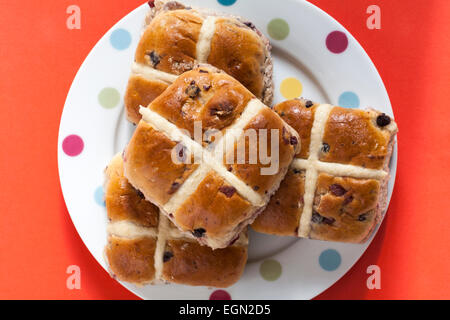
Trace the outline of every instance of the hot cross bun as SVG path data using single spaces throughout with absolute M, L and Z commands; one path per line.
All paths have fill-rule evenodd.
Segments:
M 389 164 L 397 130 L 394 120 L 385 114 L 374 110 L 364 110 L 350 109 L 327 105 L 321 105 L 302 98 L 283 102 L 275 106 L 274 110 L 299 133 L 302 149 L 293 162 L 285 179 L 265 210 L 253 223 L 252 228 L 260 232 L 278 235 L 291 235 L 315 239 L 348 242 L 363 242 L 368 239 L 372 231 L 380 220 L 387 204 L 387 186 L 389 175 Z
M 125 175 L 133 186 L 144 194 L 146 199 L 157 205 L 173 222 L 180 230 L 191 232 L 202 243 L 214 248 L 225 248 L 264 208 L 278 187 L 300 146 L 298 134 L 279 115 L 263 104 L 249 91 L 231 76 L 207 67 L 201 67 L 183 74 L 146 108 L 139 109 L 143 116 L 136 129 L 124 153 Z M 200 122 L 201 128 L 195 128 Z
M 112 276 L 119 280 L 141 285 L 166 282 L 200 286 L 227 287 L 236 282 L 243 272 L 247 258 L 247 235 L 245 229 L 239 236 L 233 244 L 227 248 L 214 250 L 206 246 L 200 245 L 190 233 L 180 232 L 164 215 L 160 215 L 158 207 L 145 200 L 141 192 L 132 187 L 123 174 L 123 163 L 121 155 L 116 155 L 106 169 L 105 200 L 109 223 L 107 228 L 108 232 L 108 241 L 105 251 L 105 257 Z
M 223 15 L 202 9 L 193 9 L 175 1 L 167 1 L 158 0 L 150 2 L 151 7 L 142 36 L 136 50 L 135 57 L 125 96 L 125 105 L 128 119 L 135 124 L 140 120 L 139 106 L 146 106 L 165 90 L 180 74 L 192 69 L 200 63 L 212 65 L 224 71 L 238 80 L 258 98 L 270 106 L 273 96 L 271 48 L 268 40 L 253 24 L 239 17 L 228 15 Z

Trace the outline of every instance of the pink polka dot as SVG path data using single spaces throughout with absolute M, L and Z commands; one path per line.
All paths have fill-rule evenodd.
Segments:
M 344 52 L 348 46 L 348 39 L 345 33 L 344 33 L 340 31 L 333 31 L 327 36 L 326 41 L 326 45 L 329 50 L 334 53 L 337 54 Z
M 69 135 L 63 140 L 62 144 L 62 148 L 65 154 L 69 156 L 75 156 L 79 155 L 82 151 L 84 147 L 84 143 L 82 139 L 77 135 Z
M 209 298 L 209 300 L 231 300 L 231 296 L 230 295 L 227 291 L 223 290 L 217 290 L 213 292 L 212 292 Z

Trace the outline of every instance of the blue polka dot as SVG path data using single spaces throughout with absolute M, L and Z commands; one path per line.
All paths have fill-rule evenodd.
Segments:
M 337 269 L 340 266 L 341 262 L 341 257 L 339 253 L 336 250 L 332 249 L 327 249 L 322 252 L 319 257 L 319 263 L 322 268 L 327 271 L 333 271 Z
M 104 195 L 103 186 L 102 188 L 101 186 L 97 188 L 94 193 L 94 198 L 97 204 L 101 206 L 105 206 Z
M 359 98 L 355 93 L 350 91 L 346 91 L 341 94 L 339 98 L 339 105 L 343 107 L 352 108 L 357 108 L 360 106 L 360 102 Z
M 113 47 L 118 50 L 122 50 L 126 49 L 130 46 L 131 42 L 131 35 L 127 30 L 123 29 L 115 29 L 111 34 L 110 38 L 110 42 Z
M 219 3 L 225 6 L 230 6 L 234 4 L 237 0 L 218 0 Z

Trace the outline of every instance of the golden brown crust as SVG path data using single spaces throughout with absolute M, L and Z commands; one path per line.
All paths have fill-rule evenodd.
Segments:
M 236 118 L 238 118 L 247 104 L 254 96 L 234 79 L 223 73 L 214 73 L 211 68 L 201 67 L 200 68 L 187 72 L 181 76 L 162 94 L 150 105 L 150 109 L 158 113 L 180 128 L 188 130 L 192 138 L 194 135 L 194 121 L 201 121 L 203 132 L 209 129 L 213 129 L 222 130 L 234 122 Z
M 314 115 L 318 104 L 315 104 L 309 100 L 301 99 L 294 99 L 285 101 L 274 106 L 274 109 L 281 117 L 285 121 L 298 132 L 301 142 L 301 151 L 295 156 L 298 158 L 307 159 L 309 156 L 309 148 L 311 136 L 311 131 L 314 120 Z
M 266 103 L 271 104 L 273 95 L 272 74 L 272 67 L 269 42 L 259 31 L 246 25 L 234 17 L 221 17 L 209 12 L 199 10 L 183 9 L 183 5 L 175 3 L 171 6 L 159 4 L 154 8 L 136 49 L 135 58 L 135 63 L 166 73 L 174 75 L 179 75 L 194 68 L 199 63 L 207 63 L 222 69 L 242 83 L 257 97 Z M 125 104 L 128 119 L 134 123 L 138 122 L 141 117 L 138 111 L 140 105 L 146 106 L 157 96 L 161 93 L 163 86 L 159 81 L 151 85 L 133 80 L 132 73 L 125 98 Z M 206 61 L 198 61 L 197 47 L 202 26 L 208 16 L 214 16 L 215 20 L 212 37 L 207 45 L 210 49 L 205 57 Z
M 237 281 L 243 272 L 247 258 L 247 237 L 245 231 L 240 234 L 240 238 L 231 246 L 224 249 L 213 250 L 209 247 L 201 246 L 193 239 L 181 234 L 172 222 L 167 221 L 170 232 L 165 228 L 159 229 L 159 211 L 156 206 L 147 201 L 135 198 L 136 191 L 126 179 L 123 174 L 123 162 L 120 155 L 116 155 L 111 161 L 106 170 L 105 195 L 108 215 L 111 219 L 107 246 L 104 252 L 112 275 L 117 279 L 141 285 L 163 280 L 182 284 L 226 287 Z M 156 269 L 155 256 L 162 260 L 161 268 L 162 278 L 154 279 L 158 274 Z M 116 228 L 111 232 L 111 226 L 125 221 L 128 225 L 124 228 Z M 157 241 L 164 241 L 159 238 L 166 239 L 162 244 L 163 251 L 157 256 Z M 135 219 L 142 216 L 149 215 L 150 223 L 145 219 Z M 171 238 L 174 233 L 176 238 Z M 148 208 L 152 208 L 150 214 Z
M 284 176 L 286 172 L 282 170 L 287 168 L 291 162 L 299 147 L 298 138 L 295 134 L 278 115 L 268 108 L 263 108 L 244 128 L 244 132 L 250 133 L 253 129 L 258 140 L 264 129 L 267 134 L 267 139 L 263 138 L 267 143 L 267 157 L 271 158 L 272 138 L 272 129 L 277 130 L 278 138 L 277 142 L 278 146 L 277 154 L 274 154 L 274 157 L 278 156 L 278 170 L 269 174 L 260 174 L 262 168 L 268 169 L 275 161 L 275 159 L 269 163 L 265 164 L 261 161 L 260 153 L 257 157 L 256 163 L 251 163 L 251 152 L 257 153 L 255 149 L 249 146 L 249 138 L 241 137 L 235 144 L 233 151 L 234 157 L 230 157 L 232 164 L 227 164 L 227 155 L 224 155 L 224 163 L 228 169 L 254 190 L 263 196 L 273 191 L 273 187 L 280 179 L 280 175 Z M 241 147 L 245 152 L 245 163 L 240 164 L 238 160 L 238 151 Z
M 203 21 L 202 17 L 190 10 L 175 10 L 171 11 L 165 11 L 155 16 L 145 30 L 136 49 L 135 62 L 148 65 L 158 70 L 178 75 L 193 68 L 195 63 L 196 55 L 196 46 Z
M 183 240 L 171 240 L 167 242 L 165 252 L 170 252 L 168 261 L 164 262 L 162 275 L 164 279 L 171 282 L 196 286 L 200 285 L 218 287 L 227 287 L 233 284 L 239 279 L 243 272 L 247 258 L 247 248 L 242 246 L 232 246 L 222 249 L 213 250 L 209 247 L 203 246 L 195 242 L 187 242 Z
M 357 243 L 366 241 L 378 222 L 385 207 L 388 176 L 388 164 L 397 127 L 391 118 L 374 110 L 368 111 L 331 107 L 329 115 L 323 112 L 328 106 L 321 107 L 321 114 L 325 121 L 323 138 L 321 142 L 318 161 L 308 158 L 311 139 L 311 131 L 319 105 L 304 99 L 295 99 L 278 104 L 273 108 L 286 122 L 299 132 L 302 145 L 301 151 L 292 165 L 290 170 L 302 171 L 306 169 L 318 172 L 317 183 L 309 190 L 313 190 L 312 217 L 301 220 L 303 211 L 305 176 L 296 181 L 288 174 L 266 209 L 256 220 L 252 226 L 257 231 L 280 235 L 298 235 L 314 239 Z M 301 227 L 307 226 L 299 233 L 292 229 L 302 221 Z M 333 176 L 334 169 L 347 173 Z M 296 202 L 300 203 L 298 211 L 294 209 Z M 310 181 L 315 181 L 314 174 L 310 174 Z M 323 166 L 327 161 L 330 166 Z M 325 173 L 320 170 L 330 170 Z M 341 167 L 335 168 L 338 163 Z
M 334 177 L 323 173 L 319 175 L 314 202 L 310 236 L 313 239 L 358 243 L 364 240 L 372 229 L 377 220 L 375 208 L 376 208 L 380 190 L 380 182 L 372 179 L 359 179 L 344 177 Z
M 211 50 L 207 62 L 223 70 L 238 80 L 256 96 L 260 99 L 263 97 L 264 81 L 264 74 L 261 69 L 267 57 L 266 49 L 260 37 L 252 30 L 242 23 L 235 19 L 227 18 L 218 18 L 215 25 L 216 30 L 211 42 Z
M 105 201 L 108 217 L 113 222 L 118 221 L 127 220 L 146 227 L 157 227 L 158 224 L 159 210 L 155 205 L 145 200 L 143 194 L 131 186 L 123 174 L 122 158 L 115 156 L 106 170 L 106 175 L 108 179 L 105 192 Z
M 147 106 L 167 88 L 169 84 L 159 81 L 153 80 L 149 80 L 140 76 L 134 75 L 130 76 L 125 95 L 125 106 L 127 115 L 126 115 L 129 120 L 134 123 L 137 124 L 141 118 L 139 111 L 139 106 Z
M 114 276 L 123 281 L 142 284 L 149 283 L 154 280 L 155 275 L 154 260 L 154 256 L 156 245 L 156 239 L 146 237 L 135 239 L 127 239 L 110 236 L 108 239 L 108 243 L 105 252 L 111 272 Z
M 201 67 L 183 74 L 142 112 L 147 115 L 139 124 L 125 152 L 125 175 L 131 184 L 143 192 L 147 199 L 155 203 L 181 230 L 195 233 L 197 229 L 205 230 L 205 236 L 198 240 L 214 248 L 224 248 L 248 224 L 252 222 L 256 216 L 269 200 L 270 195 L 277 189 L 299 147 L 298 136 L 277 114 L 257 100 L 247 89 L 229 75 L 208 67 Z M 263 128 L 268 132 L 267 146 L 259 144 L 260 139 L 256 139 L 257 146 L 252 145 L 253 150 L 258 150 L 257 163 L 249 163 L 249 147 L 246 143 L 246 163 L 234 165 L 228 173 L 224 162 L 212 160 L 214 156 L 211 152 L 206 165 L 217 174 L 210 173 L 202 184 L 204 166 L 200 167 L 185 186 L 184 183 L 198 165 L 175 164 L 171 158 L 172 150 L 177 143 L 169 139 L 180 140 L 190 152 L 200 146 L 187 137 L 194 138 L 194 121 L 201 121 L 203 131 L 213 129 L 229 133 L 226 129 L 235 126 L 242 129 L 254 129 L 258 136 Z M 278 136 L 274 136 L 279 146 L 273 150 L 278 154 L 270 155 L 272 130 L 277 130 Z M 223 188 L 233 188 L 232 195 L 227 198 L 219 190 Z M 261 161 L 261 154 L 268 150 L 269 163 Z M 206 141 L 202 141 L 204 147 L 209 146 L 219 147 L 220 143 L 211 145 Z M 182 129 L 188 130 L 187 136 L 180 137 Z M 177 189 L 169 193 L 175 183 Z M 178 188 L 183 188 L 182 192 L 175 193 Z M 267 172 L 262 171 L 269 167 L 271 171 Z M 191 153 L 191 164 L 195 154 Z M 153 123 L 155 128 L 145 122 Z
M 211 171 L 199 185 L 194 192 L 181 206 L 174 214 L 174 221 L 177 226 L 183 230 L 194 232 L 199 229 L 205 230 L 201 238 L 229 238 L 230 233 L 234 235 L 234 230 L 248 213 L 252 208 L 251 204 L 240 196 L 233 187 L 226 183 L 222 177 Z
M 129 143 L 124 155 L 124 169 L 125 175 L 135 188 L 140 190 L 145 195 L 146 199 L 150 200 L 154 203 L 162 205 L 166 203 L 181 185 L 197 167 L 199 165 L 194 164 L 176 163 L 172 160 L 172 151 L 177 144 L 162 133 L 143 121 L 140 121 Z
M 264 233 L 287 236 L 296 236 L 298 231 L 299 223 L 304 204 L 303 197 L 304 192 L 305 170 L 290 169 L 285 178 L 281 183 L 280 187 L 277 192 L 273 195 L 267 207 L 256 219 L 251 226 L 255 231 Z
M 323 140 L 329 147 L 329 151 L 322 151 L 319 157 L 321 161 L 356 165 L 373 169 L 383 169 L 388 152 L 388 146 L 392 136 L 392 132 L 376 125 L 376 119 L 379 113 L 368 110 L 359 110 L 334 107 L 331 112 L 325 127 Z M 311 129 L 314 119 L 314 114 L 318 104 L 312 102 L 304 99 L 295 99 L 286 101 L 274 106 L 274 110 L 290 125 L 299 133 L 301 141 L 302 148 L 297 158 L 307 159 L 309 155 L 309 149 Z
M 383 169 L 388 153 L 388 146 L 392 135 L 388 130 L 384 130 L 376 125 L 377 113 L 372 111 L 347 109 L 339 107 L 335 107 L 331 112 L 325 127 L 323 142 L 329 145 L 329 151 L 320 153 L 319 160 L 327 162 L 334 162 L 355 165 L 373 169 Z

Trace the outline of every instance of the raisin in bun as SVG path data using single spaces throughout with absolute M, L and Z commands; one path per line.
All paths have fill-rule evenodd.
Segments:
M 158 207 L 145 200 L 141 192 L 132 187 L 123 174 L 123 162 L 120 155 L 116 155 L 106 169 L 105 200 L 109 223 L 107 228 L 108 232 L 108 241 L 105 251 L 105 256 L 111 275 L 119 280 L 141 285 L 165 282 L 199 286 L 228 287 L 237 281 L 243 272 L 247 258 L 247 237 L 245 230 L 239 237 L 230 247 L 215 250 L 199 244 L 190 233 L 181 233 L 164 215 L 160 215 Z
M 183 74 L 146 108 L 141 107 L 142 117 L 124 153 L 124 163 L 125 175 L 132 185 L 141 191 L 147 199 L 158 206 L 180 230 L 190 232 L 202 243 L 213 248 L 222 248 L 228 246 L 248 224 L 252 222 L 267 204 L 271 196 L 277 189 L 295 155 L 300 148 L 298 134 L 277 113 L 263 104 L 239 82 L 225 73 L 203 66 Z M 245 133 L 253 133 L 255 143 L 249 143 Z M 223 138 L 207 137 L 211 132 L 221 134 Z M 239 151 L 245 157 L 244 162 L 237 160 Z M 269 160 L 260 158 L 263 153 L 272 155 Z M 248 160 L 252 154 L 256 156 L 253 162 Z M 196 123 L 202 126 L 196 132 Z M 200 135 L 201 142 L 196 139 L 195 135 Z
M 268 105 L 272 102 L 273 94 L 271 48 L 268 40 L 253 24 L 240 17 L 222 14 L 202 9 L 193 9 L 175 1 L 167 1 L 157 0 L 149 3 L 151 8 L 146 20 L 145 27 L 135 53 L 135 57 L 125 96 L 125 106 L 128 119 L 135 124 L 140 121 L 139 105 L 146 106 L 165 90 L 180 74 L 192 69 L 199 63 L 207 63 L 223 70 L 238 80 L 258 98 Z
M 278 104 L 274 108 L 286 122 L 298 131 L 303 147 L 292 163 L 288 173 L 266 209 L 253 223 L 252 228 L 259 232 L 280 235 L 291 235 L 322 240 L 359 243 L 367 240 L 380 220 L 387 205 L 387 185 L 389 178 L 389 164 L 397 131 L 397 127 L 393 119 L 385 114 L 374 110 L 358 110 L 318 104 L 304 99 L 295 99 Z

